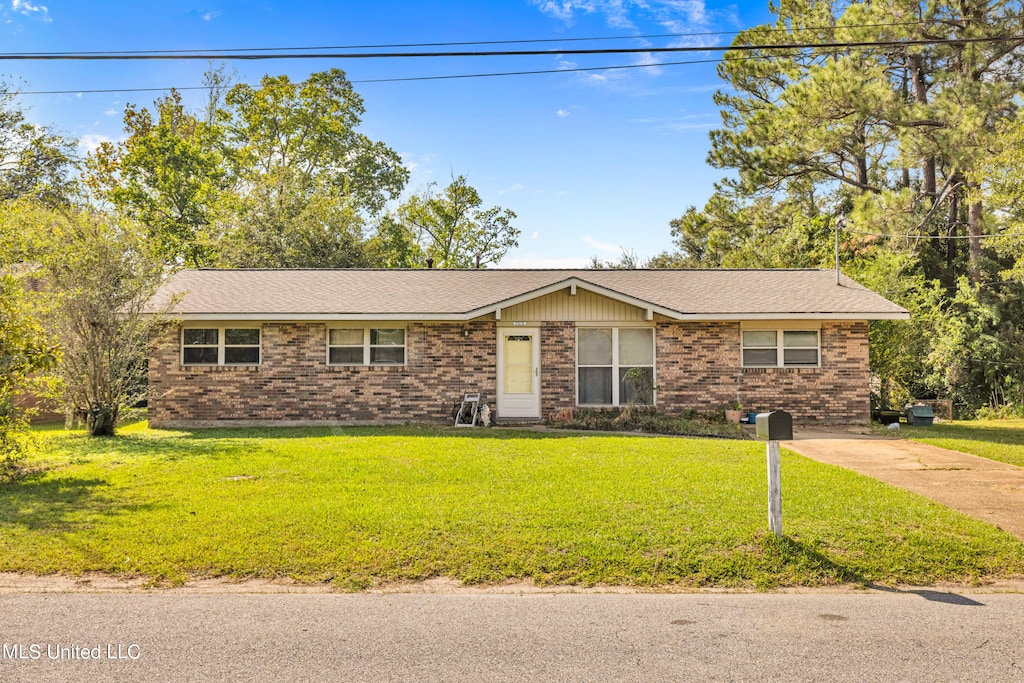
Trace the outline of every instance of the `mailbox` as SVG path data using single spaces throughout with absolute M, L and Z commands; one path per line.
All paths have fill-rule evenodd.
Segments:
M 784 410 L 777 410 L 766 413 L 761 413 L 756 416 L 756 432 L 757 436 L 765 438 L 771 441 L 788 440 L 793 440 L 792 415 Z

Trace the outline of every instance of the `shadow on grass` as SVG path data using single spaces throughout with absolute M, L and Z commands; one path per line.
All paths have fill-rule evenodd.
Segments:
M 512 440 L 520 439 L 533 440 L 563 439 L 584 437 L 603 438 L 619 438 L 625 435 L 620 433 L 580 431 L 553 431 L 503 427 L 483 428 L 458 428 L 440 425 L 413 425 L 402 425 L 343 427 L 224 427 L 176 429 L 169 433 L 168 439 L 180 444 L 187 441 L 265 439 L 276 440 L 336 437 L 372 438 L 377 437 L 411 437 Z M 140 440 L 161 441 L 162 437 L 125 435 L 113 438 L 117 440 L 136 438 Z M 639 433 L 635 436 L 660 436 Z
M 397 425 L 338 427 L 217 427 L 174 430 L 181 438 L 198 439 L 286 439 L 321 438 L 336 436 L 367 438 L 380 437 L 420 437 L 474 439 L 527 440 L 577 439 L 582 438 L 694 438 L 739 441 L 750 440 L 742 436 L 711 434 L 676 434 L 630 431 L 605 431 L 601 430 L 543 427 L 515 427 L 499 426 L 493 427 L 457 428 L 453 426 L 411 424 Z
M 796 574 L 819 576 L 828 581 L 840 584 L 847 584 L 851 583 L 865 586 L 869 585 L 868 579 L 856 571 L 837 563 L 826 555 L 810 545 L 786 536 L 778 537 L 771 533 L 766 532 L 761 541 L 763 547 L 778 564 L 776 568 L 779 575 L 784 574 L 785 567 L 790 567 Z
M 128 506 L 103 493 L 109 482 L 96 478 L 70 478 L 47 476 L 36 476 L 17 481 L 0 484 L 0 528 L 6 527 L 48 531 L 72 531 L 90 524 L 85 520 L 79 521 L 75 518 L 95 513 L 106 515 L 116 514 Z
M 168 460 L 176 460 L 184 458 L 234 456 L 246 451 L 245 444 L 226 441 L 226 435 L 195 435 L 189 432 L 157 433 L 150 432 L 130 433 L 112 437 L 92 437 L 80 432 L 57 435 L 51 443 L 58 448 L 71 451 L 77 459 L 116 453 L 118 457 L 127 459 L 144 456 L 158 456 Z M 40 445 L 40 450 L 45 452 L 48 446 L 45 442 Z

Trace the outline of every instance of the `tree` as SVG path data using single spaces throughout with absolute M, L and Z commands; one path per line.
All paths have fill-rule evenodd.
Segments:
M 19 462 L 24 456 L 29 446 L 28 415 L 19 405 L 19 397 L 37 385 L 33 375 L 51 368 L 59 356 L 56 346 L 32 312 L 22 279 L 5 271 L 0 276 L 0 482 L 17 475 Z
M 1022 92 L 1022 61 L 1017 49 L 1022 26 L 1019 3 L 935 2 L 924 4 L 890 0 L 872 3 L 783 2 L 777 7 L 778 22 L 738 35 L 737 44 L 762 45 L 821 41 L 947 40 L 953 42 L 883 48 L 775 49 L 728 54 L 719 71 L 734 88 L 715 95 L 723 111 L 724 128 L 712 134 L 711 164 L 736 170 L 739 177 L 722 182 L 723 190 L 760 196 L 784 196 L 811 217 L 822 211 L 848 216 L 852 226 L 868 231 L 953 236 L 969 234 L 969 276 L 976 282 L 981 276 L 983 204 L 967 200 L 971 174 L 999 122 L 1013 114 L 1016 96 Z M 944 244 L 925 240 L 918 247 L 929 278 L 940 278 L 952 292 L 960 270 L 955 239 Z M 864 219 L 885 214 L 882 225 Z M 884 212 L 871 209 L 874 204 L 886 207 Z M 967 42 L 986 37 L 989 42 Z
M 481 209 L 482 201 L 477 190 L 469 185 L 465 177 L 459 175 L 441 192 L 431 194 L 432 189 L 411 198 L 397 210 L 397 223 L 405 228 L 408 242 L 416 243 L 424 258 L 432 259 L 434 266 L 440 268 L 480 268 L 499 261 L 510 249 L 518 245 L 519 230 L 511 224 L 517 215 L 510 210 L 497 206 Z
M 24 197 L 28 197 L 51 206 L 66 205 L 74 193 L 75 184 L 70 175 L 76 165 L 73 142 L 48 128 L 28 122 L 23 109 L 19 105 L 16 98 L 17 93 L 4 83 L 0 83 L 0 201 L 12 201 Z
M 595 255 L 591 257 L 591 261 L 586 267 L 587 269 L 602 270 L 630 270 L 641 269 L 660 266 L 652 265 L 653 259 L 646 260 L 641 258 L 633 251 L 622 248 L 620 257 L 616 260 L 605 260 Z
M 232 151 L 230 157 L 237 180 L 245 181 L 268 180 L 271 187 L 287 175 L 304 181 L 287 188 L 293 190 L 319 190 L 330 185 L 342 196 L 353 198 L 352 204 L 371 215 L 378 213 L 387 201 L 400 193 L 408 179 L 408 173 L 397 154 L 382 143 L 373 141 L 356 130 L 365 111 L 362 100 L 339 68 L 313 74 L 303 83 L 292 83 L 287 76 L 263 76 L 259 89 L 238 83 L 226 95 L 227 138 Z M 274 193 L 269 197 L 284 204 L 292 196 L 287 193 Z M 311 181 L 323 181 L 318 187 Z
M 66 412 L 83 418 L 91 436 L 114 436 L 120 410 L 145 398 L 146 353 L 151 333 L 162 321 L 161 315 L 147 315 L 145 308 L 161 279 L 164 264 L 149 252 L 146 232 L 134 223 L 93 211 L 83 210 L 62 213 L 38 211 L 23 218 L 34 223 L 28 227 L 48 238 L 39 254 L 42 263 L 46 295 L 50 302 L 46 323 L 63 348 L 63 357 L 56 371 L 61 387 L 61 396 Z
M 953 397 L 961 409 L 974 410 L 998 386 L 1015 386 L 1013 350 L 1021 337 L 1012 322 L 1020 313 L 1019 287 L 1003 278 L 1021 252 L 1022 240 L 1010 237 L 984 242 L 985 233 L 995 231 L 1013 211 L 995 201 L 999 181 L 1009 188 L 1020 164 L 1005 131 L 1024 89 L 1024 55 L 1020 54 L 1024 21 L 1019 2 L 881 0 L 869 3 L 837 3 L 819 0 L 785 0 L 772 8 L 776 21 L 741 33 L 734 44 L 756 48 L 728 53 L 718 69 L 730 86 L 715 95 L 724 125 L 711 134 L 710 164 L 731 172 L 702 209 L 692 208 L 671 224 L 678 251 L 655 258 L 655 264 L 694 267 L 831 267 L 835 230 L 839 229 L 841 267 L 911 311 L 911 323 L 872 322 L 872 366 L 883 402 L 938 393 Z M 892 42 L 882 47 L 801 48 L 800 43 Z M 981 357 L 1004 373 L 998 383 L 991 372 L 951 370 L 978 366 Z M 968 347 L 973 350 L 958 356 L 954 350 Z
M 264 77 L 258 89 L 241 83 L 229 89 L 221 116 L 224 122 L 228 161 L 235 192 L 230 209 L 229 248 L 224 260 L 231 265 L 275 267 L 344 267 L 364 264 L 363 229 L 367 219 L 380 213 L 386 202 L 398 196 L 409 177 L 397 154 L 381 142 L 375 142 L 357 131 L 364 109 L 362 100 L 339 68 L 312 74 L 304 83 L 292 83 L 286 76 Z
M 1005 122 L 1000 128 L 987 155 L 979 161 L 971 178 L 975 189 L 972 199 L 983 202 L 991 207 L 994 232 L 1000 236 L 987 241 L 999 255 L 1012 263 L 1011 267 L 1002 272 L 1003 277 L 1024 284 L 1024 174 L 1020 173 L 1024 165 L 1024 120 L 1019 116 L 1014 120 Z
M 125 142 L 103 145 L 87 160 L 85 180 L 95 196 L 145 227 L 166 265 L 196 267 L 215 265 L 242 267 L 347 267 L 369 265 L 365 249 L 365 227 L 403 188 L 409 176 L 396 152 L 358 132 L 364 104 L 340 69 L 312 74 L 305 82 L 293 83 L 285 76 L 264 76 L 258 88 L 243 84 L 230 85 L 234 75 L 214 67 L 206 75 L 208 98 L 203 112 L 188 112 L 176 90 L 154 102 L 153 111 L 130 104 L 125 111 Z
M 145 108 L 127 105 L 124 117 L 126 140 L 119 144 L 103 143 L 87 160 L 86 184 L 99 196 L 108 200 L 127 217 L 143 225 L 158 253 L 167 263 L 176 266 L 199 267 L 211 265 L 217 257 L 219 239 L 216 217 L 223 197 L 228 188 L 226 163 L 220 147 L 221 130 L 187 112 L 177 91 L 155 101 L 156 118 Z

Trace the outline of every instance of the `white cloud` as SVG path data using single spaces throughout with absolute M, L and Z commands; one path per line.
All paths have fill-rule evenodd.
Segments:
M 115 142 L 110 138 L 101 134 L 86 134 L 79 139 L 77 147 L 84 154 L 88 154 L 94 152 L 103 142 Z
M 218 10 L 219 11 L 212 11 L 202 14 L 202 20 L 208 22 L 222 14 L 222 12 Z
M 568 117 L 570 113 L 569 111 L 563 109 L 559 109 L 556 111 L 556 115 L 561 118 Z
M 662 73 L 661 69 L 656 66 L 661 62 L 654 54 L 647 52 L 634 55 L 634 64 L 640 66 L 649 66 L 649 69 L 644 69 L 645 72 L 652 75 L 658 75 Z
M 538 231 L 534 231 L 531 235 L 530 240 L 535 240 L 539 238 L 540 232 Z
M 11 10 L 26 16 L 35 16 L 45 22 L 49 23 L 53 20 L 48 14 L 48 7 L 45 5 L 37 5 L 33 4 L 28 0 L 12 0 L 11 5 Z
M 692 32 L 708 25 L 711 18 L 703 0 L 530 0 L 544 14 L 560 21 L 567 25 L 572 25 L 579 15 L 601 15 L 610 27 L 635 30 L 639 21 L 652 21 L 674 33 Z
M 618 254 L 622 251 L 620 246 L 608 243 L 600 242 L 588 235 L 586 235 L 581 238 L 584 243 L 593 248 L 607 253 Z
M 507 188 L 497 191 L 500 196 L 509 192 L 514 192 L 523 190 L 524 186 L 520 183 L 517 182 Z
M 715 128 L 717 124 L 710 122 L 705 123 L 674 123 L 665 125 L 664 128 L 677 131 L 700 130 L 709 130 Z
M 503 259 L 497 266 L 501 268 L 516 269 L 576 269 L 585 268 L 590 262 L 590 258 L 574 257 L 555 258 L 542 256 L 526 255 Z
M 410 180 L 407 186 L 412 192 L 412 188 L 420 188 L 417 191 L 425 189 L 433 181 L 434 171 L 432 163 L 434 159 L 434 154 L 420 154 L 408 152 L 404 152 L 399 154 L 403 164 L 410 172 Z
M 653 117 L 630 119 L 631 123 L 651 126 L 655 129 L 662 130 L 684 131 L 697 130 L 709 130 L 720 125 L 717 115 L 710 113 L 702 113 L 700 114 L 685 114 L 681 116 L 672 118 L 660 117 Z
M 115 116 L 120 112 L 116 109 L 112 108 L 109 109 L 104 111 L 105 116 Z

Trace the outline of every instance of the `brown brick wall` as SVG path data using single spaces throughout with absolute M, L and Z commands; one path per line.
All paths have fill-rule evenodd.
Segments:
M 869 389 L 868 326 L 863 322 L 822 323 L 821 332 L 821 368 L 742 369 L 740 359 L 740 323 L 659 323 L 656 340 L 658 401 L 659 409 L 669 412 L 687 407 L 710 410 L 738 400 L 748 412 L 785 408 L 799 423 L 864 424 L 869 420 Z
M 326 327 L 323 323 L 267 324 L 262 325 L 262 364 L 257 367 L 192 367 L 180 365 L 177 328 L 153 342 L 150 357 L 150 422 L 156 426 L 203 424 L 215 421 L 348 422 L 371 421 L 446 421 L 455 402 L 467 391 L 480 391 L 489 404 L 495 401 L 496 348 L 494 323 L 409 323 L 406 328 L 406 367 L 369 366 L 333 367 L 326 364 Z
M 549 419 L 555 411 L 574 407 L 576 399 L 575 357 L 575 324 L 570 322 L 544 322 L 541 328 L 541 416 Z
M 496 331 L 494 322 L 457 323 L 408 323 L 406 367 L 331 367 L 326 364 L 326 327 L 323 323 L 263 324 L 263 364 L 258 367 L 182 367 L 176 327 L 153 342 L 150 358 L 150 420 L 154 426 L 194 425 L 222 421 L 332 422 L 411 421 L 445 421 L 464 391 L 480 391 L 485 401 L 494 406 L 496 386 Z M 869 417 L 867 323 L 824 323 L 821 328 L 822 368 L 805 369 L 741 369 L 739 323 L 691 323 L 659 322 L 656 334 L 658 409 L 669 414 L 689 407 L 705 411 L 739 400 L 750 411 L 785 408 L 803 423 L 866 423 Z M 541 325 L 542 417 L 575 405 L 575 324 L 547 321 Z

